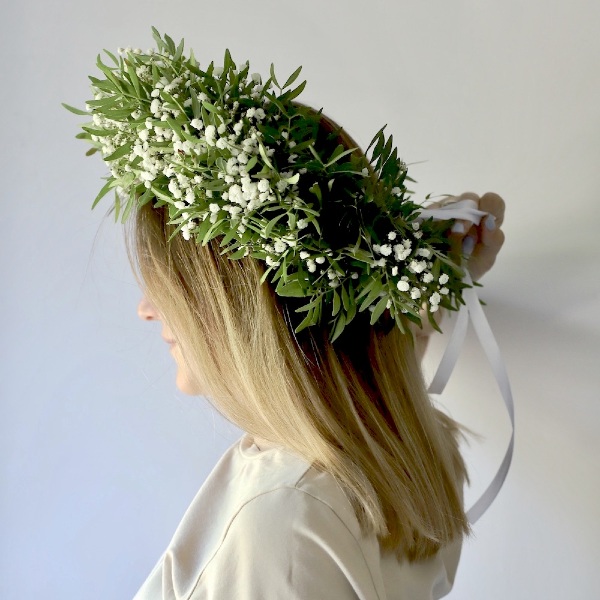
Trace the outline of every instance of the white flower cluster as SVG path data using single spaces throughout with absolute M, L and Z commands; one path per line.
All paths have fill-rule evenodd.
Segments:
M 424 286 L 419 283 L 432 284 L 436 278 L 430 270 L 433 266 L 433 262 L 429 260 L 422 260 L 432 258 L 432 249 L 425 247 L 413 248 L 413 242 L 407 238 L 399 241 L 397 231 L 390 231 L 387 235 L 388 240 L 392 241 L 396 240 L 396 244 L 373 244 L 372 251 L 383 256 L 378 259 L 374 259 L 371 266 L 387 268 L 387 258 L 393 253 L 396 263 L 403 263 L 412 256 L 409 264 L 393 264 L 390 271 L 392 276 L 396 277 L 401 272 L 408 272 L 420 277 L 420 281 L 415 277 L 411 283 L 409 276 L 402 275 L 396 285 L 397 289 L 401 292 L 410 294 L 411 299 L 417 300 L 422 298 L 423 293 L 429 293 L 428 299 L 431 313 L 438 310 L 442 295 L 448 294 L 449 290 L 441 286 L 448 282 L 449 276 L 444 273 L 438 279 L 439 286 Z M 419 223 L 415 221 L 412 225 L 412 235 L 419 240 L 422 236 Z
M 187 89 L 192 85 L 192 80 L 181 75 L 170 81 L 163 77 L 154 85 L 150 110 L 154 119 L 147 117 L 144 123 L 133 128 L 126 123 L 112 122 L 99 114 L 93 114 L 94 122 L 99 128 L 114 129 L 114 137 L 92 135 L 92 139 L 103 143 L 102 151 L 105 157 L 127 143 L 133 143 L 132 152 L 121 159 L 109 161 L 112 175 L 117 179 L 127 172 L 135 172 L 134 184 L 142 182 L 147 189 L 160 174 L 169 178 L 168 189 L 184 223 L 181 233 L 188 240 L 199 223 L 185 209 L 193 205 L 199 197 L 213 198 L 213 191 L 204 188 L 205 179 L 200 174 L 191 178 L 185 175 L 185 158 L 199 156 L 213 148 L 229 153 L 225 170 L 216 172 L 216 176 L 228 185 L 220 194 L 221 199 L 227 201 L 222 205 L 212 202 L 208 210 L 196 215 L 202 220 L 207 217 L 214 224 L 225 210 L 233 221 L 239 220 L 238 233 L 244 233 L 247 223 L 247 216 L 265 203 L 277 201 L 277 197 L 268 179 L 253 181 L 249 175 L 246 166 L 252 157 L 259 155 L 259 140 L 262 134 L 255 126 L 267 117 L 263 108 L 253 106 L 241 111 L 238 101 L 233 102 L 229 119 L 207 125 L 199 118 L 191 119 L 189 126 L 184 124 L 185 140 L 168 126 L 160 127 L 155 122 L 177 117 L 182 113 L 161 99 L 162 90 L 179 99 L 182 86 Z M 273 248 L 274 254 L 282 255 L 288 247 L 296 245 L 296 236 L 290 235 L 280 240 Z M 281 194 L 287 190 L 294 191 L 294 186 L 287 181 L 294 174 L 287 170 L 276 183 L 276 189 Z M 258 75 L 254 73 L 252 90 L 248 97 L 256 99 L 263 89 Z M 210 99 L 201 91 L 197 96 L 200 103 Z M 306 227 L 309 223 L 304 219 L 299 219 L 298 230 Z M 271 266 L 279 265 L 274 256 L 267 259 Z M 266 148 L 265 152 L 268 158 L 276 151 L 272 148 Z M 135 169 L 130 163 L 141 157 Z M 183 106 L 191 105 L 191 98 L 187 98 Z M 104 97 L 102 92 L 97 92 L 96 99 Z M 215 170 L 206 179 L 214 179 Z M 156 144 L 170 142 L 162 148 Z M 131 114 L 135 120 L 142 114 Z

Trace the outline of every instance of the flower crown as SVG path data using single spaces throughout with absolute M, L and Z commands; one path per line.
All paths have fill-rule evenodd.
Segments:
M 105 49 L 116 67 L 105 66 L 98 54 L 97 65 L 106 79 L 90 77 L 94 99 L 87 102 L 85 111 L 63 104 L 71 113 L 93 116 L 76 137 L 92 143 L 88 155 L 100 150 L 111 174 L 92 204 L 92 208 L 113 188 L 115 220 L 125 222 L 133 209 L 153 200 L 155 207 L 167 206 L 174 233 L 204 245 L 219 236 L 223 254 L 234 260 L 250 256 L 267 262 L 260 284 L 269 278 L 279 296 L 305 298 L 309 301 L 295 311 L 307 313 L 295 332 L 330 318 L 330 340 L 335 341 L 357 313 L 369 309 L 371 326 L 377 323 L 386 309 L 404 333 L 410 321 L 421 325 L 423 309 L 434 328 L 440 330 L 432 316 L 440 307 L 456 311 L 463 303 L 463 272 L 447 238 L 448 223 L 420 217 L 421 207 L 409 200 L 407 165 L 399 158 L 391 136 L 386 139 L 383 127 L 374 137 L 365 154 L 339 143 L 341 128 L 328 133 L 322 126 L 322 113 L 295 101 L 307 83 L 291 88 L 300 74 L 301 66 L 280 86 L 271 64 L 270 77 L 264 84 L 260 74 L 250 74 L 247 62 L 238 70 L 227 49 L 222 68 L 211 64 L 203 71 L 191 51 L 189 59 L 183 56 L 184 39 L 178 45 L 152 27 L 158 50 L 119 49 L 119 58 Z

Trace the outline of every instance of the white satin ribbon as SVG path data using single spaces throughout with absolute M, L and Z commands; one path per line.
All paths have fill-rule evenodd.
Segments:
M 464 305 L 460 310 L 449 342 L 428 390 L 432 394 L 442 394 L 456 363 L 468 329 L 469 318 L 485 353 L 499 388 L 511 422 L 511 436 L 502 462 L 491 482 L 480 497 L 467 512 L 467 516 L 472 526 L 483 515 L 497 496 L 504 482 L 511 463 L 514 445 L 514 404 L 509 380 L 501 353 L 490 326 L 481 306 L 475 287 L 469 287 L 463 290 Z M 476 201 L 466 199 L 457 202 L 453 202 L 437 208 L 420 210 L 420 218 L 424 220 L 431 217 L 435 220 L 443 220 L 456 219 L 465 220 L 477 225 L 488 213 L 478 210 Z M 468 285 L 473 286 L 473 282 L 466 268 L 463 281 Z

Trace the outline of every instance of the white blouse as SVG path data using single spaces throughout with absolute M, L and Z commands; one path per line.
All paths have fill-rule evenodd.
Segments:
M 362 537 L 358 522 L 350 504 L 332 477 L 313 468 L 304 460 L 284 448 L 245 434 L 226 451 L 204 483 L 186 512 L 168 547 L 133 600 L 434 600 L 446 595 L 452 587 L 460 555 L 461 541 L 454 543 L 427 560 L 416 562 L 398 561 L 392 553 L 382 553 L 375 535 Z

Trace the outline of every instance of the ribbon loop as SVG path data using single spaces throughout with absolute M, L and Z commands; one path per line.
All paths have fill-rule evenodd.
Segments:
M 463 291 L 465 306 L 461 307 L 450 339 L 428 390 L 432 394 L 441 394 L 445 387 L 457 362 L 460 351 L 465 339 L 469 321 L 471 322 L 494 375 L 511 422 L 511 436 L 501 464 L 488 487 L 467 512 L 468 521 L 474 525 L 494 501 L 503 485 L 512 460 L 514 445 L 514 432 L 515 424 L 513 399 L 509 380 L 501 353 L 488 321 L 483 310 L 468 270 L 465 269 L 464 282 L 470 286 Z M 432 209 L 422 209 L 419 216 L 424 219 L 445 220 L 456 219 L 465 220 L 477 225 L 488 213 L 478 210 L 476 201 L 465 199 Z

